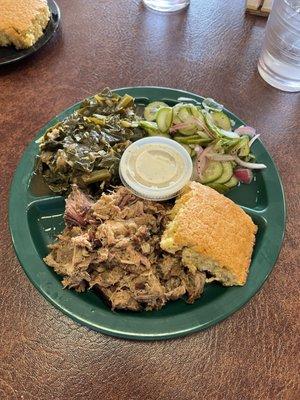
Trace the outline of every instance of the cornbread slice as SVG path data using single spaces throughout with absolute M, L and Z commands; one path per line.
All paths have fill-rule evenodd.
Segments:
M 236 204 L 213 189 L 196 182 L 191 182 L 177 201 L 172 211 L 171 220 L 164 232 L 160 244 L 162 249 L 171 253 L 182 250 L 182 263 L 190 268 L 208 272 L 210 276 L 207 281 L 217 280 L 226 286 L 239 285 L 244 285 L 246 281 L 257 229 L 251 218 Z
M 44 28 L 46 27 L 50 17 L 50 11 L 46 0 L 0 0 L 0 46 L 5 46 L 14 45 L 17 49 L 28 48 L 35 44 L 38 39 L 42 36 Z

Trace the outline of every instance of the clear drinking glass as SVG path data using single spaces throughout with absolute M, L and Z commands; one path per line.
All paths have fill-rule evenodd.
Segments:
M 295 92 L 300 90 L 300 0 L 274 0 L 272 8 L 266 28 L 265 37 L 262 52 L 259 59 L 258 66 L 258 70 L 263 79 L 273 86 L 284 91 Z
M 181 10 L 185 8 L 189 5 L 190 1 L 191 0 L 143 0 L 144 3 L 147 7 L 156 11 L 167 12 L 172 12 Z

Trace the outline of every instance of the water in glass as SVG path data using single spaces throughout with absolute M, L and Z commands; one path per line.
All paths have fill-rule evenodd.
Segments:
M 259 72 L 263 79 L 273 86 L 281 90 L 293 92 L 300 91 L 300 0 L 274 0 L 272 10 L 267 24 L 264 42 L 258 65 Z
M 143 0 L 144 4 L 149 8 L 158 11 L 165 12 L 169 12 L 178 11 L 185 8 L 189 5 L 190 0 Z

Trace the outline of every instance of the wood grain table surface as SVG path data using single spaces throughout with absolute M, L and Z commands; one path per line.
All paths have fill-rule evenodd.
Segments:
M 192 400 L 196 399 L 231 400 L 300 400 L 299 363 L 299 208 L 300 95 L 281 92 L 267 85 L 259 76 L 256 67 L 264 33 L 266 20 L 244 14 L 244 0 L 191 0 L 189 11 L 171 15 L 163 15 L 146 10 L 138 0 L 58 0 L 62 15 L 61 26 L 54 38 L 34 56 L 16 64 L 0 68 L 0 186 L 1 190 L 0 337 L 0 400 L 100 399 L 105 400 Z M 156 342 L 139 342 L 122 340 L 102 335 L 77 324 L 47 303 L 27 279 L 14 253 L 7 221 L 7 207 L 9 188 L 14 171 L 26 146 L 47 121 L 75 102 L 108 86 L 113 88 L 137 85 L 154 85 L 178 88 L 215 98 L 261 133 L 263 142 L 275 160 L 283 180 L 287 203 L 288 216 L 284 245 L 272 274 L 260 292 L 241 310 L 212 328 L 180 339 Z

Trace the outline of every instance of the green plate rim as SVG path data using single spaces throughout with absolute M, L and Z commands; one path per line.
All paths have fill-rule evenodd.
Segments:
M 147 315 L 140 320 L 142 326 L 131 328 L 132 322 L 138 320 L 133 313 L 113 313 L 109 309 L 100 311 L 100 319 L 104 317 L 104 324 L 95 314 L 91 314 L 90 306 L 84 300 L 85 293 L 78 295 L 71 291 L 62 289 L 58 297 L 48 291 L 54 288 L 47 289 L 38 274 L 34 275 L 30 266 L 36 261 L 43 264 L 48 271 L 42 260 L 38 256 L 34 246 L 34 256 L 28 252 L 34 245 L 30 233 L 27 216 L 28 208 L 36 201 L 41 201 L 43 197 L 28 196 L 28 183 L 32 170 L 33 163 L 32 156 L 36 155 L 37 146 L 34 141 L 57 121 L 63 119 L 77 108 L 82 102 L 78 102 L 50 120 L 37 134 L 35 140 L 28 145 L 16 170 L 11 184 L 9 200 L 9 226 L 15 251 L 19 261 L 28 278 L 38 290 L 50 303 L 77 322 L 94 330 L 110 335 L 127 339 L 150 340 L 168 339 L 182 336 L 205 329 L 225 319 L 240 309 L 259 291 L 271 272 L 279 255 L 284 236 L 286 217 L 286 207 L 283 186 L 277 169 L 273 160 L 260 141 L 257 142 L 256 147 L 263 152 L 269 167 L 263 172 L 267 175 L 264 180 L 270 176 L 276 181 L 268 189 L 276 192 L 278 206 L 270 203 L 266 211 L 253 210 L 255 215 L 261 215 L 261 219 L 269 218 L 274 208 L 281 211 L 279 217 L 273 221 L 271 227 L 276 232 L 275 249 L 269 255 L 262 254 L 262 258 L 269 256 L 270 260 L 266 261 L 268 265 L 264 269 L 263 276 L 256 280 L 249 286 L 249 281 L 244 287 L 234 287 L 226 288 L 225 298 L 231 299 L 231 303 L 223 310 L 221 298 L 215 299 L 215 304 L 209 305 L 216 314 L 202 322 L 197 312 L 201 305 L 201 298 L 193 305 L 189 305 L 186 312 L 170 317 L 160 318 L 154 323 L 163 329 L 155 332 L 145 331 L 144 326 L 153 326 L 152 316 L 157 316 L 162 311 L 138 313 Z M 179 97 L 188 97 L 199 102 L 204 98 L 191 92 L 164 87 L 148 86 L 137 86 L 120 88 L 112 90 L 121 94 L 127 92 L 135 97 L 150 97 L 150 100 L 167 98 L 175 100 Z M 165 329 L 165 324 L 174 324 L 173 318 L 182 328 Z M 231 117 L 240 123 L 245 124 L 237 116 L 225 109 Z M 77 302 L 73 308 L 72 299 L 80 303 L 81 311 L 80 315 L 76 310 Z M 274 247 L 274 240 L 269 237 L 270 243 Z M 23 240 L 25 236 L 29 236 L 27 241 Z M 114 321 L 107 325 L 106 321 Z M 128 329 L 126 321 L 130 323 Z M 119 328 L 112 328 L 115 324 Z M 95 316 L 98 321 L 94 322 Z

